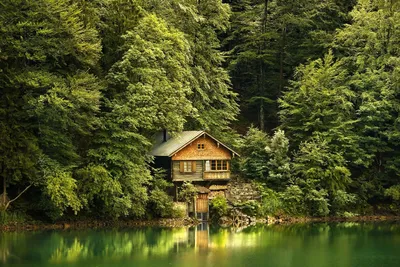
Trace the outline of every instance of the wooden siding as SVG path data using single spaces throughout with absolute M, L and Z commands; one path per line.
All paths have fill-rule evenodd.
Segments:
M 173 181 L 202 181 L 203 179 L 203 162 L 201 161 L 196 161 L 196 170 L 195 172 L 187 173 L 182 173 L 180 170 L 180 161 L 172 161 L 172 177 Z
M 204 172 L 203 176 L 204 180 L 226 180 L 230 179 L 230 171 L 206 171 L 208 172 Z
M 172 160 L 230 160 L 232 157 L 232 152 L 223 146 L 218 144 L 215 140 L 207 136 L 202 135 L 195 140 L 184 148 L 176 153 L 176 154 L 172 156 Z M 196 144 L 204 144 L 204 149 L 198 149 Z

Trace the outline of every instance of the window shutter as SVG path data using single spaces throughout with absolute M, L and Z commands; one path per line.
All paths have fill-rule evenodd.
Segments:
M 182 161 L 180 161 L 180 172 L 183 173 L 184 171 L 184 162 Z
M 192 172 L 196 172 L 196 168 L 197 162 L 196 161 L 192 161 Z
M 230 170 L 230 163 L 231 162 L 227 161 L 227 170 Z

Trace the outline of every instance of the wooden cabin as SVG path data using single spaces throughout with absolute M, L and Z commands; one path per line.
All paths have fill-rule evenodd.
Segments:
M 227 187 L 227 184 L 231 177 L 231 162 L 232 158 L 240 155 L 205 131 L 184 131 L 170 139 L 165 131 L 161 135 L 157 137 L 156 144 L 152 150 L 151 155 L 155 156 L 155 166 L 163 168 L 167 171 L 167 177 L 175 184 L 175 198 L 177 197 L 180 185 L 185 181 L 190 181 L 199 188 L 199 194 L 197 198 L 196 209 L 197 216 L 203 217 L 202 213 L 208 213 L 208 199 L 218 194 L 223 194 Z

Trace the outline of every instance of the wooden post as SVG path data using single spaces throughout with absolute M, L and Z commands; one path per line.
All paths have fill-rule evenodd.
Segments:
M 5 208 L 6 206 L 7 197 L 6 196 L 7 193 L 6 188 L 6 178 L 4 174 L 3 176 L 3 198 L 2 202 L 0 206 Z
M 196 200 L 196 196 L 193 197 L 194 211 L 194 218 L 198 219 L 197 218 L 197 210 L 196 203 L 197 205 Z

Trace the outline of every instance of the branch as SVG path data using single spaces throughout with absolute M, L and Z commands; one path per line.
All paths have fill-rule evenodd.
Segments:
M 16 200 L 24 193 L 33 185 L 31 184 L 25 188 L 22 192 L 13 199 L 7 202 L 9 203 L 6 204 L 6 208 L 4 209 L 7 209 L 10 204 Z

